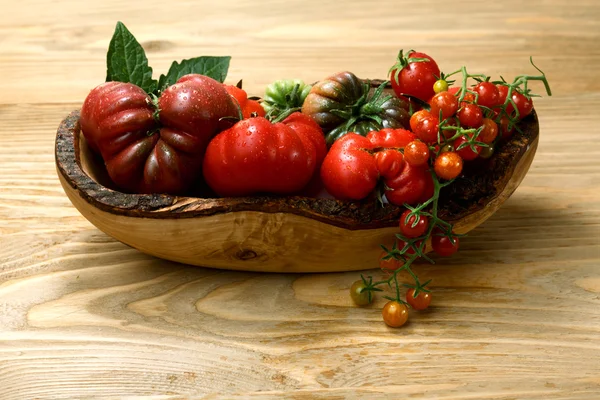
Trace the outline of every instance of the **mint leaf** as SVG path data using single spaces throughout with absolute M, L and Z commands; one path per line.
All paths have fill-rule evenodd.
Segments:
M 176 83 L 182 76 L 189 74 L 201 74 L 212 78 L 222 83 L 226 78 L 231 58 L 230 56 L 214 57 L 216 56 L 204 56 L 195 58 L 183 60 L 179 63 L 174 61 L 166 75 L 161 75 L 159 79 L 158 86 L 161 90 Z
M 137 85 L 149 93 L 153 92 L 156 88 L 157 84 L 156 80 L 152 79 L 152 68 L 148 66 L 148 61 L 143 48 L 122 22 L 117 22 L 114 34 L 110 42 L 107 57 L 107 74 L 106 81 L 111 81 L 128 82 Z

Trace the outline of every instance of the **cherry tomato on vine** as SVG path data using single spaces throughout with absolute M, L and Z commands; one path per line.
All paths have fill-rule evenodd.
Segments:
M 450 180 L 455 178 L 459 176 L 462 171 L 463 161 L 461 157 L 455 152 L 450 151 L 439 154 L 435 161 L 434 166 L 434 170 L 437 176 L 443 179 Z
M 478 140 L 484 143 L 489 144 L 493 142 L 496 138 L 498 134 L 498 128 L 497 124 L 493 120 L 488 118 L 484 118 L 482 124 L 482 129 L 479 134 Z
M 403 264 L 401 261 L 396 259 L 392 257 L 386 260 L 382 259 L 388 255 L 388 253 L 384 251 L 380 254 L 379 259 L 379 265 L 380 269 L 384 270 L 393 271 L 401 267 Z
M 452 240 L 446 236 L 441 236 L 434 234 L 431 239 L 431 244 L 433 249 L 437 254 L 441 256 L 446 257 L 453 255 L 458 250 L 459 246 L 459 238 L 454 236 Z
M 431 116 L 431 114 L 428 110 L 422 109 L 421 110 L 414 112 L 410 119 L 409 123 L 410 125 L 411 131 L 415 132 L 417 126 L 420 121 L 425 117 Z
M 411 256 L 416 254 L 417 253 L 416 249 L 420 248 L 423 243 L 423 240 L 417 240 L 411 245 L 413 246 L 408 247 L 405 253 L 407 256 Z M 408 242 L 402 240 L 398 240 L 398 249 L 402 250 L 404 247 L 408 245 Z
M 531 99 L 529 99 L 523 94 L 513 90 L 512 96 L 511 96 L 514 103 L 519 114 L 518 118 L 521 119 L 525 117 L 530 114 L 533 108 L 533 104 Z
M 475 86 L 473 90 L 478 93 L 478 97 L 477 104 L 485 107 L 492 108 L 500 104 L 500 94 L 497 86 L 490 82 L 481 82 Z
M 432 115 L 439 118 L 440 113 L 441 111 L 441 121 L 452 116 L 457 112 L 459 104 L 458 105 L 457 97 L 446 91 L 444 92 L 438 93 L 432 97 L 429 103 L 431 107 L 430 111 Z
M 458 112 L 458 118 L 461 125 L 465 127 L 473 128 L 477 128 L 481 126 L 483 119 L 483 115 L 482 111 L 480 107 L 474 104 L 467 103 L 463 103 L 460 110 Z
M 427 230 L 429 225 L 429 221 L 427 217 L 422 215 L 417 216 L 413 215 L 407 219 L 411 211 L 406 209 L 401 216 L 399 222 L 400 230 L 403 235 L 408 238 L 416 238 L 424 235 Z
M 503 140 L 507 140 L 513 135 L 514 129 L 515 128 L 509 128 L 510 121 L 509 121 L 508 117 L 504 116 L 502 116 L 499 121 L 498 123 L 499 131 L 501 132 L 502 138 Z
M 433 89 L 435 93 L 440 93 L 448 90 L 448 83 L 447 81 L 443 79 L 438 79 L 434 84 Z
M 478 157 L 480 150 L 481 152 L 481 147 L 476 145 L 474 146 L 476 151 L 473 151 L 470 145 L 468 145 L 455 152 L 464 160 L 469 161 L 473 160 Z M 466 136 L 461 136 L 454 141 L 454 148 L 458 149 L 462 144 L 467 142 Z
M 386 303 L 382 310 L 382 314 L 384 322 L 389 326 L 395 328 L 400 327 L 406 323 L 408 319 L 409 312 L 407 306 L 403 304 L 396 301 L 390 301 Z
M 499 104 L 497 108 L 504 104 L 506 100 L 508 93 L 508 88 L 506 85 L 502 84 L 497 84 L 496 86 L 498 90 L 499 94 Z M 509 102 L 506 107 L 506 111 L 509 115 L 511 113 L 515 110 L 514 109 L 511 103 Z
M 428 162 L 430 154 L 429 148 L 426 144 L 418 140 L 416 140 L 409 143 L 404 149 L 404 160 L 408 163 L 413 166 L 423 166 Z
M 355 304 L 362 306 L 370 304 L 372 300 L 372 295 L 367 289 L 366 291 L 366 286 L 363 280 L 358 280 L 353 283 L 350 289 L 350 295 Z
M 484 159 L 488 159 L 492 156 L 494 152 L 494 147 L 492 146 L 488 146 L 490 147 L 483 147 L 480 152 L 479 155 L 480 158 Z
M 433 85 L 440 75 L 440 70 L 433 58 L 424 53 L 416 52 L 409 52 L 406 57 L 400 52 L 396 65 L 392 68 L 390 81 L 393 89 L 397 96 L 406 95 L 412 96 L 424 101 L 426 101 L 432 97 L 434 93 Z M 429 61 L 412 61 L 409 59 L 425 59 Z
M 437 138 L 439 126 L 439 121 L 437 117 L 431 115 L 425 117 L 418 123 L 414 132 L 420 140 L 426 143 L 432 143 L 437 142 Z
M 423 310 L 428 308 L 431 302 L 432 298 L 430 293 L 421 291 L 415 296 L 415 288 L 409 288 L 406 294 L 406 299 L 409 304 L 413 309 L 418 311 Z

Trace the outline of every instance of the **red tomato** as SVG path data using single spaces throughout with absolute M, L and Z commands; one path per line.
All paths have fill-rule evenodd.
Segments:
M 443 179 L 450 180 L 455 178 L 459 176 L 462 171 L 463 164 L 463 160 L 457 153 L 452 151 L 450 151 L 439 154 L 435 161 L 434 165 L 434 169 L 437 176 Z
M 237 104 L 240 108 L 244 119 L 252 117 L 253 113 L 257 116 L 262 116 L 263 118 L 266 114 L 265 111 L 261 105 L 255 100 L 249 100 L 246 92 L 242 89 L 232 85 L 223 85 L 227 91 L 235 100 Z
M 393 89 L 397 96 L 404 95 L 412 96 L 424 101 L 429 100 L 434 94 L 433 86 L 440 75 L 440 70 L 433 58 L 424 53 L 416 52 L 412 52 L 408 54 L 408 58 L 423 58 L 430 61 L 414 62 L 410 62 L 404 66 L 399 62 L 396 68 L 392 69 L 390 78 Z
M 431 294 L 427 292 L 420 291 L 415 297 L 415 292 L 416 292 L 414 288 L 410 288 L 407 290 L 406 299 L 407 301 L 413 309 L 418 311 L 423 310 L 428 308 L 431 302 Z
M 402 172 L 392 179 L 386 179 L 385 183 L 388 188 L 385 192 L 386 197 L 390 203 L 400 206 L 406 204 L 413 205 L 418 203 L 423 194 L 427 184 L 426 182 L 430 175 L 424 167 L 415 167 L 405 162 Z
M 450 256 L 458 251 L 459 245 L 459 241 L 458 237 L 454 237 L 452 242 L 448 237 L 444 236 L 439 236 L 434 234 L 431 238 L 431 242 L 433 250 L 439 255 L 445 257 Z
M 515 104 L 519 114 L 518 118 L 521 119 L 525 117 L 530 114 L 533 108 L 533 104 L 531 99 L 526 98 L 523 94 L 515 91 L 513 91 L 512 95 L 512 99 Z
M 404 148 L 405 146 L 416 138 L 415 134 L 405 129 L 397 129 L 385 128 L 378 131 L 372 131 L 368 133 L 366 137 L 372 144 L 372 148 Z
M 337 199 L 348 200 L 360 200 L 368 196 L 376 187 L 379 175 L 375 159 L 370 152 L 374 146 L 370 140 L 363 136 L 353 133 L 349 133 L 334 142 L 326 156 L 321 169 L 321 177 L 327 191 Z
M 431 114 L 428 110 L 422 109 L 423 110 L 416 111 L 411 117 L 409 122 L 411 130 L 415 132 L 417 126 L 420 121 L 425 117 L 431 116 Z
M 427 117 L 422 118 L 420 122 L 418 123 L 414 133 L 422 141 L 426 143 L 433 143 L 437 142 L 438 138 L 439 122 L 438 118 L 432 115 Z
M 409 219 L 410 209 L 403 212 L 400 218 L 399 223 L 400 230 L 403 235 L 408 238 L 416 238 L 425 234 L 429 225 L 429 221 L 427 217 L 421 215 L 417 217 L 413 214 Z
M 408 319 L 409 312 L 407 306 L 403 304 L 396 301 L 390 301 L 386 303 L 382 310 L 382 316 L 385 323 L 389 326 L 395 328 L 400 327 L 406 323 Z
M 413 166 L 422 166 L 426 165 L 429 159 L 430 154 L 429 147 L 424 143 L 418 140 L 414 140 L 407 144 L 404 149 L 404 153 L 405 161 Z
M 489 144 L 493 142 L 496 138 L 498 133 L 498 127 L 496 123 L 492 120 L 488 118 L 484 118 L 482 125 L 483 127 L 478 137 L 478 140 L 484 143 Z
M 481 150 L 481 146 L 474 146 L 476 150 L 475 153 L 471 147 L 468 145 L 459 150 L 456 150 L 456 153 L 465 161 L 469 161 L 473 160 L 478 157 L 479 153 Z M 461 136 L 453 142 L 454 149 L 458 149 L 459 146 L 467 142 L 466 136 Z
M 403 262 L 394 258 L 393 257 L 387 260 L 382 259 L 389 254 L 388 253 L 384 251 L 380 254 L 379 259 L 379 265 L 380 269 L 384 270 L 393 271 L 403 266 Z
M 463 103 L 463 104 L 458 112 L 458 117 L 460 124 L 464 127 L 472 128 L 476 128 L 480 127 L 483 121 L 483 115 L 482 111 L 480 107 L 474 104 L 467 103 Z
M 500 104 L 500 94 L 498 88 L 493 83 L 489 82 L 480 82 L 472 89 L 478 93 L 478 97 L 477 104 L 485 107 L 492 108 Z
M 201 174 L 203 154 L 211 138 L 225 127 L 221 119 L 238 115 L 236 106 L 221 83 L 203 75 L 186 75 L 175 84 L 166 89 L 158 100 L 160 124 L 154 118 L 155 109 L 149 96 L 139 87 L 129 83 L 107 82 L 93 89 L 87 97 L 81 111 L 80 122 L 83 133 L 92 149 L 101 153 L 111 180 L 122 190 L 140 193 L 163 193 L 180 194 L 188 190 Z
M 421 196 L 417 203 L 422 203 L 428 200 L 433 197 L 434 193 L 434 185 L 433 178 L 430 172 L 428 170 L 426 176 L 425 181 L 425 186 L 424 188 Z
M 386 149 L 375 153 L 375 158 L 377 166 L 380 176 L 390 179 L 394 177 L 402 170 L 404 163 L 404 158 L 402 154 L 399 150 L 393 149 Z
M 459 105 L 456 96 L 447 91 L 441 92 L 433 96 L 429 102 L 431 109 L 430 111 L 432 115 L 439 118 L 441 112 L 441 121 L 452 116 L 457 112 Z
M 317 167 L 317 147 L 325 144 L 321 129 L 307 137 L 306 130 L 315 129 L 310 122 L 298 129 L 302 116 L 294 120 L 289 126 L 286 121 L 274 124 L 262 117 L 255 117 L 238 122 L 231 128 L 218 134 L 210 143 L 206 151 L 203 167 L 204 177 L 209 186 L 220 196 L 242 196 L 260 193 L 291 194 L 299 191 L 307 185 Z M 324 143 L 315 146 L 314 140 L 319 140 Z

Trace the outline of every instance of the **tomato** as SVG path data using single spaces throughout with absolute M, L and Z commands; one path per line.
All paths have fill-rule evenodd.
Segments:
M 382 314 L 384 322 L 389 326 L 395 328 L 400 327 L 406 323 L 408 319 L 409 312 L 407 306 L 403 304 L 396 301 L 390 301 L 385 304 L 382 310 Z
M 352 285 L 350 289 L 350 295 L 355 304 L 362 306 L 370 304 L 372 300 L 372 293 L 366 290 L 366 286 L 363 280 L 356 280 Z
M 432 116 L 423 117 L 417 126 L 414 132 L 418 138 L 422 141 L 426 143 L 433 143 L 437 142 L 438 138 L 439 121 L 438 118 L 431 115 Z
M 380 176 L 390 179 L 394 177 L 402 170 L 404 162 L 404 158 L 402 154 L 399 150 L 393 149 L 386 149 L 375 153 L 375 158 L 377 166 Z
M 373 144 L 366 137 L 353 133 L 349 133 L 334 142 L 327 154 L 321 168 L 321 177 L 327 191 L 337 199 L 348 200 L 361 200 L 370 194 L 376 187 L 379 175 L 376 160 L 370 152 L 373 148 Z
M 517 118 L 521 119 L 525 117 L 531 113 L 533 106 L 532 100 L 527 98 L 523 94 L 516 91 L 513 91 L 511 98 L 515 104 L 517 110 L 519 114 Z
M 417 249 L 422 245 L 423 241 L 424 240 L 418 240 L 411 244 L 413 245 L 408 247 L 404 254 L 405 254 L 409 256 L 415 255 L 417 253 L 416 249 Z M 398 247 L 400 250 L 407 246 L 408 242 L 400 240 L 398 242 Z
M 441 112 L 441 121 L 452 116 L 457 112 L 459 106 L 457 98 L 449 92 L 445 91 L 437 94 L 433 96 L 429 102 L 431 109 L 430 111 L 432 115 L 439 118 Z
M 480 141 L 487 144 L 493 143 L 498 134 L 498 127 L 496 123 L 492 120 L 488 118 L 484 118 L 482 124 L 483 127 L 479 134 L 478 139 Z
M 470 145 L 468 145 L 460 149 L 459 148 L 462 144 L 467 142 L 466 136 L 461 136 L 455 140 L 453 144 L 454 148 L 457 149 L 456 152 L 463 160 L 468 161 L 473 160 L 478 157 L 481 147 L 476 145 L 474 146 L 476 150 L 474 152 Z
M 503 105 L 506 100 L 508 93 L 508 87 L 505 85 L 501 84 L 497 84 L 496 86 L 498 90 L 499 94 L 499 106 L 495 108 L 497 108 L 502 105 Z M 515 110 L 510 102 L 507 104 L 506 111 L 509 115 L 510 114 Z
M 459 176 L 462 171 L 463 161 L 461 157 L 455 152 L 450 151 L 439 154 L 435 161 L 434 165 L 434 169 L 437 176 L 443 179 L 450 180 L 455 178 Z
M 220 196 L 243 196 L 261 193 L 289 194 L 298 192 L 306 186 L 317 168 L 317 147 L 324 147 L 325 143 L 320 128 L 306 116 L 299 115 L 292 118 L 289 126 L 287 119 L 282 122 L 273 124 L 263 117 L 256 117 L 240 121 L 231 128 L 218 134 L 210 143 L 206 151 L 203 167 L 204 177 L 209 186 Z M 315 132 L 307 134 L 311 129 Z
M 448 82 L 442 79 L 435 81 L 433 88 L 435 93 L 440 93 L 448 90 Z
M 403 148 L 416 138 L 415 134 L 405 129 L 393 129 L 385 128 L 378 131 L 372 131 L 368 133 L 366 137 L 371 143 L 374 148 Z
M 492 146 L 488 146 L 490 147 L 482 147 L 482 148 L 479 154 L 479 157 L 483 159 L 488 159 L 492 156 L 494 152 L 494 147 Z
M 394 91 L 398 96 L 403 95 L 412 96 L 424 101 L 429 100 L 434 94 L 433 86 L 441 74 L 439 68 L 433 58 L 424 53 L 416 52 L 409 52 L 406 58 L 400 53 L 397 64 L 392 68 L 390 80 Z M 410 58 L 417 58 L 426 59 L 429 61 L 411 62 Z
M 458 118 L 461 125 L 465 127 L 472 128 L 476 128 L 480 127 L 483 121 L 483 115 L 482 111 L 480 107 L 474 104 L 467 103 L 463 103 L 463 104 L 458 112 Z
M 427 170 L 425 181 L 425 186 L 422 193 L 420 199 L 416 202 L 418 203 L 422 203 L 428 200 L 433 197 L 434 193 L 434 185 L 433 178 L 430 172 L 428 171 Z
M 502 138 L 503 140 L 507 140 L 513 135 L 514 131 L 514 127 L 509 129 L 510 122 L 508 118 L 509 117 L 507 117 L 503 115 L 499 120 L 498 124 L 499 126 L 499 131 L 501 132 Z
M 409 125 L 408 102 L 395 96 L 382 94 L 376 98 L 369 85 L 350 72 L 340 72 L 317 83 L 312 87 L 302 106 L 302 113 L 309 115 L 321 126 L 326 136 L 327 145 L 331 146 L 333 142 L 349 132 L 356 133 L 365 136 L 370 132 L 386 128 L 407 128 Z
M 418 311 L 423 310 L 428 308 L 431 302 L 432 298 L 430 293 L 421 291 L 415 296 L 415 292 L 416 292 L 414 288 L 408 288 L 406 295 L 406 299 L 407 301 L 413 309 Z
M 477 105 L 478 104 L 485 107 L 492 108 L 500 104 L 500 94 L 497 86 L 490 82 L 479 82 L 473 89 L 478 95 Z
M 392 179 L 386 179 L 385 184 L 387 187 L 385 194 L 388 201 L 393 204 L 400 206 L 405 204 L 413 205 L 419 202 L 426 188 L 428 178 L 430 178 L 429 174 L 425 168 L 412 166 L 405 162 L 402 172 Z
M 288 80 L 278 80 L 268 85 L 265 89 L 265 93 L 261 102 L 261 106 L 268 114 L 270 118 L 276 118 L 285 112 L 287 112 L 291 109 L 301 108 L 311 88 L 311 86 L 298 79 Z
M 394 258 L 393 257 L 387 260 L 382 259 L 389 254 L 388 253 L 384 251 L 380 254 L 379 259 L 379 265 L 380 269 L 389 271 L 393 271 L 403 266 L 403 262 Z
M 243 119 L 246 119 L 252 117 L 253 113 L 257 116 L 263 116 L 267 115 L 265 111 L 258 101 L 254 100 L 249 100 L 246 92 L 242 89 L 236 86 L 230 85 L 224 85 L 225 88 L 230 95 L 235 100 L 237 104 L 240 108 L 242 113 Z
M 424 235 L 428 228 L 429 224 L 428 217 L 420 215 L 417 217 L 413 214 L 409 219 L 410 210 L 405 210 L 401 216 L 399 222 L 400 230 L 403 235 L 408 238 L 416 238 Z
M 81 110 L 80 121 L 82 131 L 92 149 L 101 154 L 110 178 L 119 189 L 129 192 L 142 193 L 160 193 L 183 194 L 202 176 L 202 160 L 206 147 L 213 136 L 225 128 L 223 119 L 238 117 L 238 110 L 234 102 L 221 83 L 202 75 L 192 74 L 181 77 L 174 85 L 167 88 L 158 99 L 158 113 L 152 104 L 152 100 L 141 88 L 130 83 L 108 82 L 93 89 L 87 97 Z M 155 119 L 155 113 L 160 122 Z
M 418 140 L 414 140 L 407 144 L 404 150 L 404 157 L 405 161 L 413 166 L 422 166 L 426 165 L 429 159 L 430 154 L 429 147 L 424 143 Z
M 409 124 L 410 124 L 410 128 L 414 133 L 416 130 L 416 128 L 419 122 L 425 117 L 431 116 L 431 113 L 427 110 L 424 109 L 414 112 L 410 119 Z
M 446 257 L 456 253 L 459 247 L 459 241 L 458 237 L 453 237 L 453 240 L 451 240 L 446 236 L 441 236 L 434 234 L 431 238 L 431 244 L 433 249 L 438 255 Z

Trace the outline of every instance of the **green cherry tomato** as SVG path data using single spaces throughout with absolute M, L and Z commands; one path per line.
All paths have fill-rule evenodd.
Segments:
M 370 304 L 372 300 L 372 296 L 370 296 L 370 292 L 366 289 L 365 283 L 361 280 L 356 280 L 353 284 L 350 289 L 350 295 L 355 304 L 362 306 Z
M 439 93 L 444 92 L 448 90 L 448 84 L 446 80 L 440 79 L 435 82 L 433 86 L 433 89 L 435 93 Z

